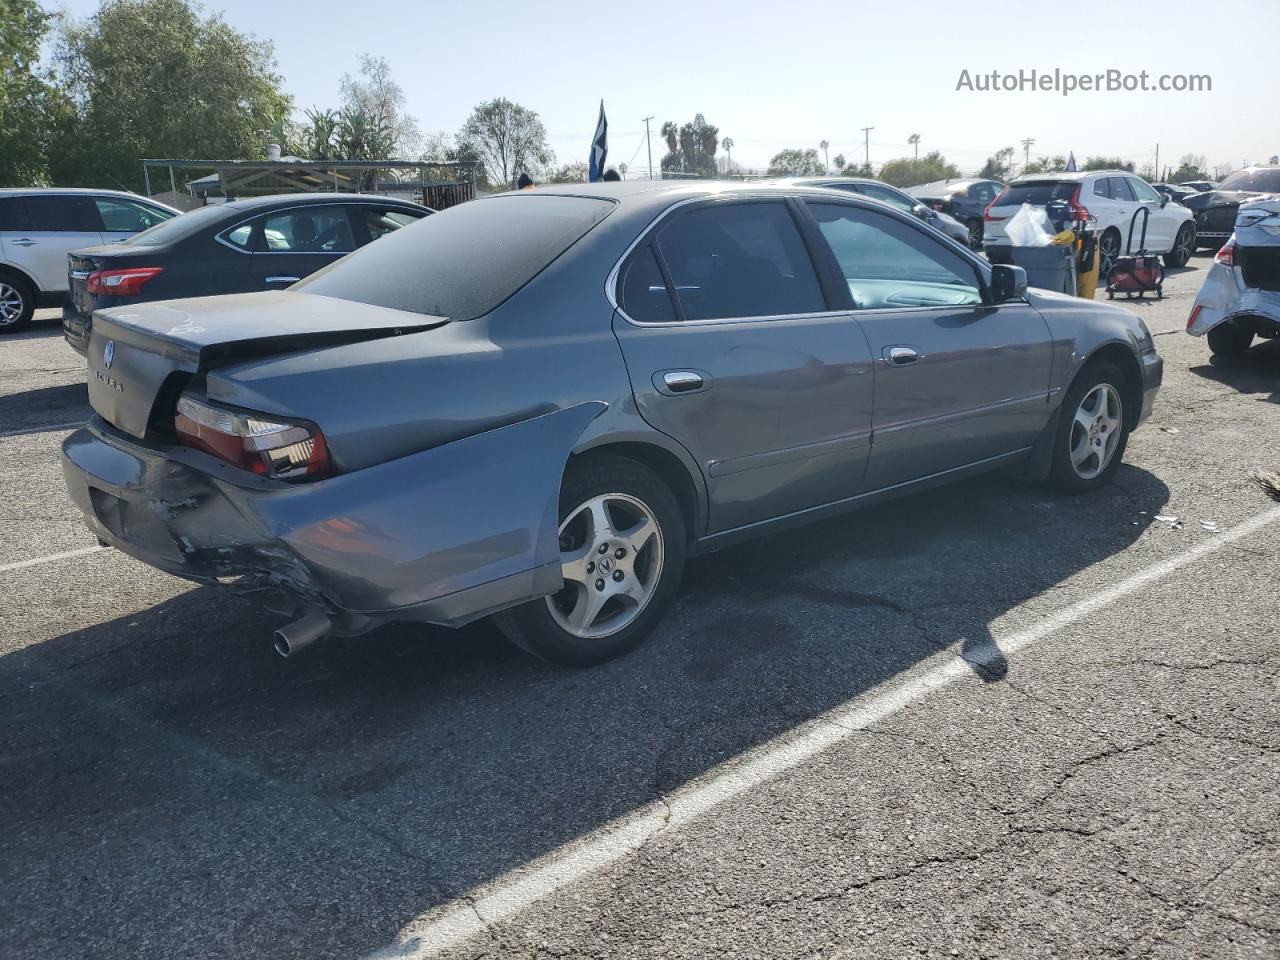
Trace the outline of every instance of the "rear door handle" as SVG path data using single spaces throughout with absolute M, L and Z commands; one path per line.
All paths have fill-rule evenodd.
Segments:
M 293 283 L 298 282 L 301 278 L 294 276 L 281 276 L 270 276 L 265 278 L 265 283 Z
M 885 347 L 883 354 L 886 361 L 893 366 L 906 366 L 917 362 L 922 357 L 913 347 L 902 345 Z
M 32 240 L 28 238 L 20 238 L 9 242 L 18 246 L 28 247 L 33 245 L 37 245 L 38 241 Z
M 698 392 L 706 388 L 709 378 L 699 372 L 691 370 L 673 370 L 654 375 L 654 381 L 660 392 L 669 395 L 678 395 Z

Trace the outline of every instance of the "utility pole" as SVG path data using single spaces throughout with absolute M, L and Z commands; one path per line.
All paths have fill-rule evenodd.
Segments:
M 872 126 L 861 129 L 864 134 L 864 148 L 865 152 L 864 157 L 866 165 L 869 169 L 870 165 L 869 158 L 869 132 L 875 128 Z
M 1024 138 L 1021 142 L 1024 147 L 1024 170 L 1029 164 L 1029 155 L 1031 146 L 1035 144 L 1036 140 L 1033 138 Z
M 650 122 L 654 117 L 651 115 L 643 119 L 646 126 L 646 145 L 648 156 L 648 178 L 652 181 L 652 157 L 650 139 Z
M 1159 145 L 1157 142 L 1155 153 L 1155 165 L 1154 167 L 1155 175 L 1158 180 L 1162 179 L 1160 176 L 1159 153 Z

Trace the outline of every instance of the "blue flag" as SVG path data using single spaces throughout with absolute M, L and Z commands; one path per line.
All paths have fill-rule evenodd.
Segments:
M 589 182 L 599 182 L 603 177 L 607 155 L 607 121 L 602 100 L 601 101 L 598 124 L 592 141 L 589 162 Z

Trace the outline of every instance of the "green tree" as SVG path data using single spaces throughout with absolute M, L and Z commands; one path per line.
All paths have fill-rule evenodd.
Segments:
M 1082 171 L 1107 170 L 1119 170 L 1133 172 L 1135 168 L 1134 162 L 1126 162 L 1119 157 L 1089 156 L 1081 167 Z
M 773 176 L 818 176 L 825 173 L 825 169 L 817 150 L 812 148 L 805 149 L 789 148 L 781 151 L 774 155 L 769 162 L 768 175 Z
M 401 86 L 392 79 L 388 62 L 365 53 L 361 58 L 360 75 L 353 78 L 350 74 L 344 75 L 340 82 L 343 103 L 342 110 L 349 118 L 359 118 L 364 127 L 379 131 L 379 147 L 385 151 L 381 156 L 390 159 L 410 156 L 420 149 L 422 141 L 416 119 L 402 110 L 406 99 Z
M 1169 174 L 1168 180 L 1173 183 L 1178 183 L 1190 181 L 1211 179 L 1207 171 L 1208 165 L 1207 159 L 1204 155 L 1186 154 L 1180 158 L 1178 167 Z
M 551 172 L 547 179 L 547 183 L 585 183 L 589 174 L 588 165 L 584 160 L 563 165 Z
M 1001 180 L 1007 179 L 1010 172 L 1014 148 L 1010 146 L 1001 149 L 988 158 L 978 174 L 978 178 Z
M 549 146 L 545 127 L 536 112 L 504 98 L 497 98 L 480 104 L 474 110 L 457 135 L 457 155 L 449 159 L 467 159 L 472 157 L 481 160 L 488 184 L 508 190 L 520 173 L 525 172 L 536 180 L 542 179 L 545 172 L 554 161 L 554 153 Z
M 902 158 L 886 162 L 881 169 L 879 178 L 898 187 L 907 187 L 930 182 L 961 177 L 961 172 L 957 167 L 947 162 L 939 151 L 932 151 L 920 158 Z
M 869 161 L 851 163 L 841 169 L 841 175 L 849 177 L 859 177 L 870 178 L 875 176 L 874 170 L 872 165 Z
M 1067 163 L 1067 158 L 1061 155 L 1057 155 L 1050 157 L 1040 157 L 1023 167 L 1022 174 L 1041 174 L 1065 171 Z
M 40 46 L 51 25 L 51 18 L 32 0 L 0 0 L 0 185 L 24 185 L 46 182 L 48 175 L 47 158 L 50 136 L 58 120 L 68 110 L 66 100 L 46 79 L 37 73 Z
M 690 174 L 703 177 L 715 177 L 717 173 L 716 153 L 719 147 L 719 128 L 707 122 L 702 113 L 697 113 L 692 121 L 679 126 L 669 120 L 661 126 L 661 134 L 667 143 L 668 152 L 661 160 L 660 167 L 663 172 Z
M 87 22 L 64 20 L 56 53 L 58 70 L 74 105 L 74 123 L 67 125 L 51 153 L 51 170 L 57 183 L 143 188 L 143 174 L 139 160 L 144 157 L 232 159 L 264 157 L 267 137 L 280 127 L 290 111 L 290 99 L 281 92 L 271 44 L 234 30 L 217 15 L 202 17 L 185 0 L 107 0 Z

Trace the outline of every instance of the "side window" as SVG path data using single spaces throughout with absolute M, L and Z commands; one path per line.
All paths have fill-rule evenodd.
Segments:
M 162 210 L 123 199 L 98 197 L 93 199 L 103 224 L 102 229 L 109 232 L 123 232 L 136 233 L 169 219 L 173 216 Z
M 871 197 L 886 203 L 906 213 L 913 213 L 916 202 L 892 189 L 875 184 L 864 184 L 861 191 Z
M 27 232 L 32 230 L 32 224 L 25 197 L 0 197 L 0 231 Z
M 983 183 L 971 186 L 968 191 L 969 198 L 978 203 L 985 205 L 991 202 L 995 195 L 992 185 Z
M 1136 199 L 1129 185 L 1127 178 L 1123 177 L 1110 177 L 1109 180 L 1112 199 L 1128 202 L 1135 202 Z
M 420 218 L 400 210 L 391 210 L 383 208 L 370 207 L 358 208 L 357 214 L 368 233 L 370 242 L 377 239 L 402 227 L 416 222 Z
M 977 305 L 984 301 L 976 267 L 922 231 L 884 214 L 845 205 L 808 201 L 809 206 L 845 277 L 857 309 L 899 309 L 904 307 Z
M 788 209 L 782 202 L 742 202 L 709 205 L 682 213 L 660 232 L 657 242 L 671 276 L 684 316 L 690 320 L 755 317 L 822 312 L 827 308 L 810 258 Z
M 625 267 L 620 282 L 620 305 L 631 319 L 644 323 L 668 323 L 677 320 L 667 287 L 657 264 L 651 245 L 646 244 L 637 250 Z
M 1158 204 L 1160 199 L 1159 194 L 1152 188 L 1140 179 L 1130 177 L 1125 179 L 1139 202 Z
M 221 235 L 221 238 L 236 247 L 245 250 L 249 249 L 253 228 L 253 223 L 245 223 L 237 226 Z
M 1101 198 L 1110 199 L 1112 196 L 1110 188 L 1110 178 L 1102 177 L 1096 180 L 1094 184 L 1093 191 L 1094 195 Z
M 45 232 L 98 232 L 102 229 L 97 207 L 90 196 L 63 195 L 29 196 L 27 200 L 33 230 Z
M 352 251 L 355 247 L 346 207 L 333 205 L 317 205 L 266 216 L 263 220 L 263 247 L 266 252 L 311 253 L 346 253 Z

